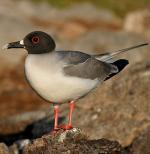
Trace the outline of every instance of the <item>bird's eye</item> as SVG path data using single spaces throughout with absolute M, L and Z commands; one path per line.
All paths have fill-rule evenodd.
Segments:
M 38 44 L 40 40 L 38 36 L 33 36 L 32 39 L 32 43 L 34 44 Z

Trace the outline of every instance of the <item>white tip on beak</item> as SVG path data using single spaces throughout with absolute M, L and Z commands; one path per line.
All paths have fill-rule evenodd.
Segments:
M 5 44 L 2 48 L 3 50 L 8 49 L 8 45 L 10 44 Z
M 24 41 L 22 39 L 20 42 L 21 45 L 24 45 Z

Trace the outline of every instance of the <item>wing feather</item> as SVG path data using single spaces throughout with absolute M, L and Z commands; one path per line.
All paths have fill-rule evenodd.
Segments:
M 101 81 L 104 81 L 109 75 L 113 73 L 117 73 L 118 72 L 118 68 L 114 65 L 103 62 L 100 61 L 96 59 L 91 57 L 92 58 L 88 58 L 85 62 L 77 64 L 78 65 L 72 65 L 64 67 L 64 71 L 66 75 L 77 77 L 88 79 L 92 79 L 93 80 L 97 78 L 98 79 Z
M 93 55 L 95 58 L 101 61 L 108 62 L 109 63 L 113 63 L 115 60 L 113 58 L 118 55 L 122 53 L 126 52 L 133 49 L 138 48 L 143 46 L 148 45 L 148 43 L 144 43 L 142 44 L 141 44 L 127 48 L 118 50 L 111 53 L 107 53 L 103 54 Z

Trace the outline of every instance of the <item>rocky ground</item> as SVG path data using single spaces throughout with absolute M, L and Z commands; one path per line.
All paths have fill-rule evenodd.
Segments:
M 66 141 L 63 145 L 64 153 L 77 153 L 77 151 L 72 151 L 74 148 L 82 152 L 80 153 L 91 153 L 95 148 L 95 153 L 102 153 L 103 146 L 107 148 L 110 145 L 117 150 L 111 153 L 120 153 L 146 154 L 150 153 L 149 147 L 150 139 L 150 102 L 150 63 L 149 59 L 150 55 L 150 46 L 136 49 L 120 56 L 129 60 L 129 65 L 118 75 L 104 83 L 86 97 L 77 102 L 73 120 L 74 126 L 80 128 L 85 131 L 81 136 L 85 133 L 88 138 L 81 138 L 77 141 Z M 35 5 L 27 1 L 16 1 L 6 0 L 0 2 L 0 17 L 1 21 L 0 32 L 0 46 L 3 46 L 5 43 L 22 39 L 27 33 L 33 30 L 39 30 L 46 31 L 54 37 L 57 43 L 57 49 L 69 49 L 83 51 L 90 53 L 101 53 L 116 50 L 145 42 L 150 42 L 150 32 L 148 27 L 150 26 L 150 14 L 148 9 L 142 10 L 138 12 L 132 12 L 127 15 L 125 19 L 121 19 L 110 12 L 106 10 L 100 10 L 89 4 L 77 5 L 71 7 L 64 10 L 59 10 L 44 3 Z M 1 50 L 0 57 L 0 143 L 0 153 L 11 153 L 12 147 L 19 149 L 20 144 L 25 142 L 26 146 L 20 149 L 25 153 L 34 153 L 44 148 L 45 153 L 50 153 L 48 149 L 54 149 L 53 154 L 60 148 L 60 143 L 57 143 L 57 140 L 52 140 L 51 136 L 41 137 L 52 130 L 53 124 L 53 107 L 49 103 L 45 102 L 35 94 L 25 81 L 24 72 L 24 60 L 26 53 L 20 50 L 15 51 L 13 50 L 7 52 Z M 68 103 L 60 107 L 62 112 L 59 123 L 66 122 L 68 111 Z M 91 148 L 88 152 L 82 151 L 84 146 L 84 150 Z

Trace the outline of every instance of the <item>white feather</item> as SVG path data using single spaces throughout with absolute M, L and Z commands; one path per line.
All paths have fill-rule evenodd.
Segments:
M 22 45 L 24 45 L 24 40 L 21 40 L 20 43 Z
M 99 82 L 98 79 L 93 80 L 89 79 L 84 79 L 76 77 L 67 76 L 63 74 L 62 70 L 63 64 L 63 62 L 59 61 L 58 60 L 56 56 L 51 53 L 47 53 L 49 54 L 35 55 L 36 54 L 32 55 L 29 54 L 26 59 L 25 66 L 25 72 L 28 79 L 32 87 L 45 99 L 52 102 L 59 102 L 57 103 L 64 102 L 70 100 L 75 100 L 81 97 L 97 86 L 98 82 Z

